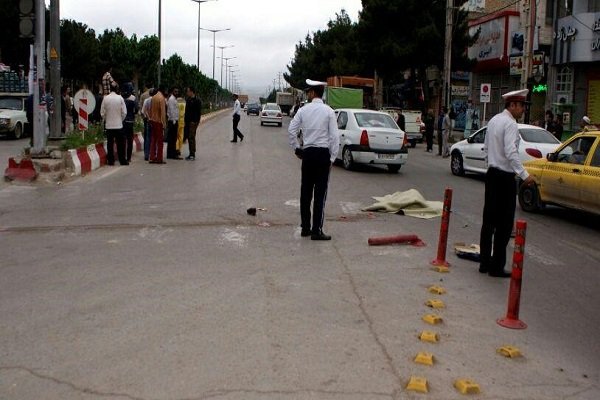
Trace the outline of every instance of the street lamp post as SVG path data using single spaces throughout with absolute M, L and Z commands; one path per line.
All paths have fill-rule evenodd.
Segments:
M 225 89 L 229 90 L 228 89 L 228 84 L 227 86 L 228 78 L 227 80 L 228 70 L 228 62 L 229 60 L 237 58 L 238 57 L 222 57 L 221 59 L 221 68 L 222 67 L 222 61 L 225 60 L 225 69 L 226 73 L 225 80 Z M 221 81 L 222 81 L 222 76 L 222 72 L 223 74 L 222 68 L 221 69 Z M 222 88 L 223 86 L 222 82 L 221 83 Z
M 234 74 L 235 72 L 239 72 L 239 70 L 234 70 L 233 67 L 237 67 L 237 65 L 233 66 L 229 66 L 233 69 L 230 70 L 230 79 L 229 84 L 231 89 L 230 90 L 230 91 L 234 91 L 234 87 L 233 82 Z
M 215 60 L 216 56 L 215 52 L 216 48 L 216 33 L 224 31 L 229 31 L 230 29 L 231 28 L 221 29 L 211 29 L 199 28 L 202 30 L 208 31 L 213 33 L 213 65 L 212 78 L 214 81 L 215 75 Z
M 161 37 L 161 31 L 162 15 L 161 17 L 162 11 L 162 0 L 159 0 L 158 7 L 159 7 L 158 12 L 158 28 L 159 50 L 158 71 L 158 80 L 157 85 L 160 86 L 161 78 L 161 50 L 162 46 Z
M 222 88 L 223 86 L 223 53 L 224 49 L 228 48 L 235 47 L 234 45 L 231 45 L 227 46 L 216 46 L 221 49 L 221 71 L 220 84 Z
M 200 71 L 200 34 L 201 28 L 200 30 L 201 24 L 201 20 L 200 18 L 201 12 L 200 13 L 201 8 L 201 4 L 206 2 L 213 1 L 218 1 L 216 0 L 191 0 L 193 1 L 197 3 L 198 3 L 198 28 L 197 49 L 197 66 Z

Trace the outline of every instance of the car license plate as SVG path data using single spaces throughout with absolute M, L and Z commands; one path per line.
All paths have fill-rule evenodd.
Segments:
M 393 154 L 378 154 L 378 159 L 389 160 L 393 160 L 397 157 Z

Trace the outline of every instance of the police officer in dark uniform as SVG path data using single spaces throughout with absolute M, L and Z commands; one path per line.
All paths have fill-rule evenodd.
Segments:
M 310 236 L 312 240 L 330 240 L 332 237 L 323 233 L 324 211 L 330 170 L 339 150 L 339 139 L 335 114 L 332 108 L 323 103 L 322 98 L 326 83 L 307 79 L 307 95 L 310 103 L 299 109 L 294 118 L 291 122 L 288 129 L 290 144 L 298 158 L 302 159 L 302 173 L 300 207 L 301 215 L 301 236 L 306 237 Z M 298 132 L 302 130 L 303 148 L 298 141 Z M 312 219 L 312 228 L 311 225 L 311 201 L 313 202 Z

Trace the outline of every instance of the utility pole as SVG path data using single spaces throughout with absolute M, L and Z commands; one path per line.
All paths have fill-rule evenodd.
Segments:
M 527 89 L 529 77 L 532 75 L 533 47 L 535 37 L 536 17 L 536 0 L 523 0 L 523 8 L 525 16 L 525 29 L 523 53 L 523 67 L 521 75 L 520 86 L 521 89 Z
M 58 138 L 62 137 L 62 121 L 61 114 L 62 105 L 60 100 L 62 95 L 61 90 L 61 67 L 60 56 L 61 52 L 60 45 L 60 0 L 51 0 L 50 5 L 50 52 L 49 56 L 50 60 L 50 75 L 51 93 L 54 100 L 54 111 L 51 116 L 50 135 L 51 138 Z M 65 110 L 68 112 L 71 110 Z
M 46 143 L 46 132 L 47 121 L 45 115 L 45 103 L 41 104 L 44 100 L 42 96 L 45 92 L 45 65 L 44 61 L 45 35 L 45 4 L 44 0 L 36 0 L 35 3 L 35 39 L 34 43 L 35 67 L 33 82 L 34 100 L 34 105 L 33 110 L 34 114 L 33 135 L 33 143 L 32 154 L 41 154 L 44 150 Z
M 157 87 L 160 86 L 161 80 L 161 62 L 162 64 L 161 52 L 162 48 L 161 33 L 162 24 L 161 26 L 162 2 L 162 0 L 159 0 L 159 3 L 158 8 L 159 6 L 158 15 L 158 29 L 159 49 L 158 70 L 158 78 Z
M 445 38 L 444 61 L 443 82 L 444 80 L 443 93 L 443 99 L 442 101 L 443 105 L 449 107 L 451 102 L 451 70 L 452 42 L 453 20 L 453 0 L 447 0 L 446 11 L 446 27 Z

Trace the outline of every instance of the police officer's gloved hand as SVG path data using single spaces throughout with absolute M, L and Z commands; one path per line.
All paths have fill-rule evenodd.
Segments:
M 296 148 L 295 151 L 295 155 L 300 159 L 302 159 L 303 155 L 303 150 L 300 148 Z

